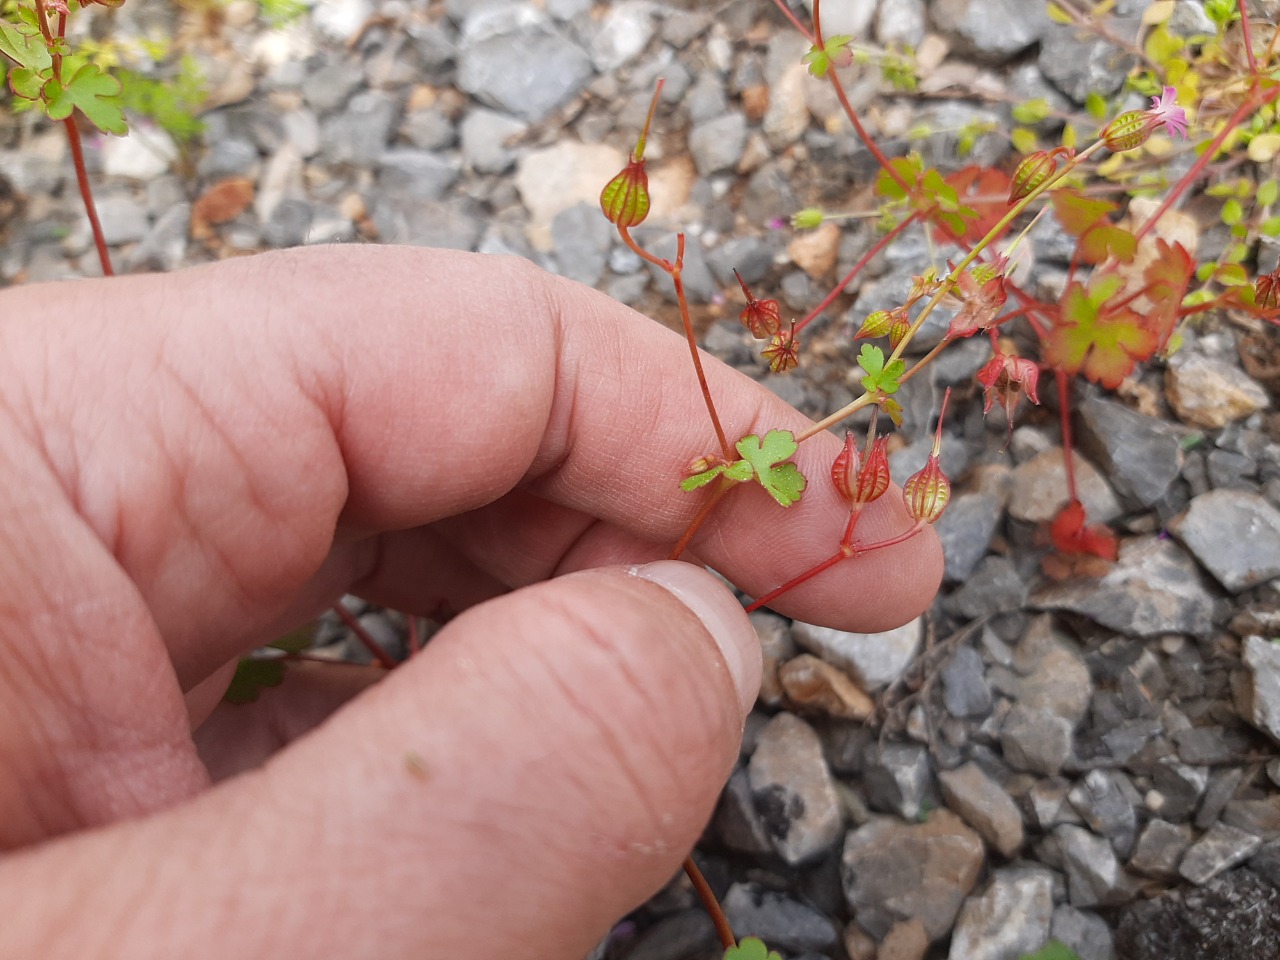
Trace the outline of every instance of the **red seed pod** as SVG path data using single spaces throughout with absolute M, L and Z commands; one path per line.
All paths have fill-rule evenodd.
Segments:
M 854 501 L 866 504 L 876 500 L 886 492 L 890 483 L 890 471 L 887 453 L 888 437 L 878 437 L 867 454 L 856 485 Z
M 1265 310 L 1273 310 L 1280 306 L 1280 269 L 1272 273 L 1258 276 L 1255 281 L 1254 289 L 1256 306 Z
M 1145 111 L 1129 111 L 1114 118 L 1102 132 L 1101 138 L 1112 152 L 1122 152 L 1136 148 L 1147 140 L 1155 127 Z
M 761 352 L 769 365 L 770 371 L 774 373 L 781 373 L 786 372 L 798 365 L 798 339 L 795 334 L 793 320 L 790 331 L 780 332 L 773 335 L 768 346 Z
M 1013 175 L 1008 203 L 1012 204 L 1028 196 L 1045 182 L 1057 169 L 1057 161 L 1053 153 L 1044 150 L 1033 153 L 1024 159 Z
M 942 423 L 950 391 L 949 387 L 945 394 L 940 413 L 932 451 L 924 467 L 906 481 L 903 487 L 903 499 L 909 514 L 918 521 L 933 523 L 940 518 L 949 502 L 951 494 L 951 484 L 941 469 L 939 461 L 942 431 Z
M 600 197 L 602 211 L 608 220 L 623 229 L 639 225 L 646 217 L 650 208 L 647 173 L 645 169 L 644 152 L 648 135 L 658 104 L 664 80 L 658 79 L 642 131 L 626 167 L 605 186 Z
M 896 350 L 911 328 L 911 322 L 904 309 L 893 310 L 893 319 L 889 331 L 889 341 L 891 350 Z
M 831 473 L 832 481 L 838 493 L 845 499 L 852 502 L 857 480 L 861 465 L 861 456 L 854 439 L 852 431 L 846 431 L 846 435 L 844 447 L 833 463 Z
M 643 159 L 633 158 L 622 171 L 607 184 L 601 193 L 600 202 L 603 213 L 609 221 L 621 227 L 633 227 L 644 221 L 650 208 L 647 175 Z
M 739 316 L 740 321 L 752 334 L 757 339 L 764 339 L 778 334 L 781 328 L 780 307 L 778 301 L 771 299 L 756 299 L 736 269 L 734 273 L 748 303 Z

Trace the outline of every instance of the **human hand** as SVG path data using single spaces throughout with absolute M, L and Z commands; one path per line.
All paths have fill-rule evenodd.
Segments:
M 710 575 L 689 564 L 657 562 L 697 509 L 699 497 L 680 494 L 674 470 L 708 448 L 709 429 L 681 338 L 600 295 L 513 261 L 405 248 L 288 251 L 175 274 L 10 289 L 0 303 L 0 803 L 0 958 L 219 958 L 574 957 L 671 876 L 705 823 L 729 769 L 759 680 L 759 648 L 741 607 Z M 369 681 L 357 667 L 304 668 L 249 707 L 213 709 L 237 656 L 313 616 L 347 591 L 417 614 L 447 607 L 458 614 L 415 658 L 299 738 Z M 841 444 L 828 434 L 802 445 L 797 461 L 815 482 L 784 525 L 761 489 L 735 490 L 694 542 L 692 552 L 752 593 L 767 590 L 831 552 L 847 510 L 823 479 Z M 930 601 L 942 571 L 937 542 L 929 530 L 900 546 L 844 563 L 789 595 L 779 609 L 847 629 L 879 630 L 913 617 Z M 806 420 L 746 378 L 714 362 L 707 371 L 728 431 L 802 427 Z M 882 497 L 865 513 L 859 529 L 878 540 L 910 525 L 896 497 Z M 295 737 L 261 767 L 211 786 L 210 774 L 249 768 Z

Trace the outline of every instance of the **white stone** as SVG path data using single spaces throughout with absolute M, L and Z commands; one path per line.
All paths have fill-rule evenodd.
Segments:
M 150 180 L 167 172 L 178 155 L 178 149 L 172 138 L 162 129 L 150 127 L 134 122 L 128 135 L 124 137 L 106 137 L 103 147 L 103 171 L 106 176 L 116 176 L 139 180 Z
M 800 646 L 850 674 L 868 692 L 887 686 L 899 678 L 914 658 L 922 638 L 922 620 L 917 618 L 902 626 L 886 632 L 869 634 L 848 632 L 800 622 L 793 623 L 793 635 Z

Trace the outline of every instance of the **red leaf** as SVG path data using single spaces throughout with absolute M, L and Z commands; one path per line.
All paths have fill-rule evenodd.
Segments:
M 1050 539 L 1057 550 L 1069 555 L 1088 555 L 1111 561 L 1118 559 L 1118 541 L 1108 528 L 1101 525 L 1085 526 L 1085 508 L 1079 500 L 1072 500 L 1065 505 L 1054 518 L 1050 526 Z
M 1155 331 L 1158 338 L 1158 350 L 1166 346 L 1179 318 L 1181 305 L 1189 283 L 1196 269 L 1195 262 L 1179 242 L 1169 243 L 1162 239 L 1156 239 L 1157 258 L 1146 267 L 1143 278 L 1147 288 L 1146 295 L 1152 305 L 1147 317 L 1148 325 Z
M 947 223 L 935 223 L 935 238 L 940 242 L 944 241 L 973 243 L 985 236 L 1007 212 L 1012 181 L 1009 175 L 995 168 L 975 166 L 964 167 L 946 177 L 945 182 L 955 190 L 959 204 L 975 213 L 977 217 L 967 217 L 960 221 L 950 217 Z

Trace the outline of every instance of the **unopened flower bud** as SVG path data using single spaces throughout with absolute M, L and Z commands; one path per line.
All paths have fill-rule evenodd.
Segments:
M 802 209 L 793 215 L 791 219 L 791 226 L 796 229 L 815 229 L 824 222 L 825 214 L 821 209 L 811 207 Z
M 934 523 L 941 517 L 950 499 L 952 485 L 941 469 L 939 461 L 941 446 L 942 422 L 950 392 L 948 387 L 942 404 L 932 451 L 924 467 L 906 481 L 903 487 L 903 499 L 909 514 L 918 521 Z
M 1033 153 L 1024 159 L 1013 175 L 1008 203 L 1012 204 L 1028 196 L 1043 184 L 1057 169 L 1057 161 L 1053 153 L 1044 150 Z

